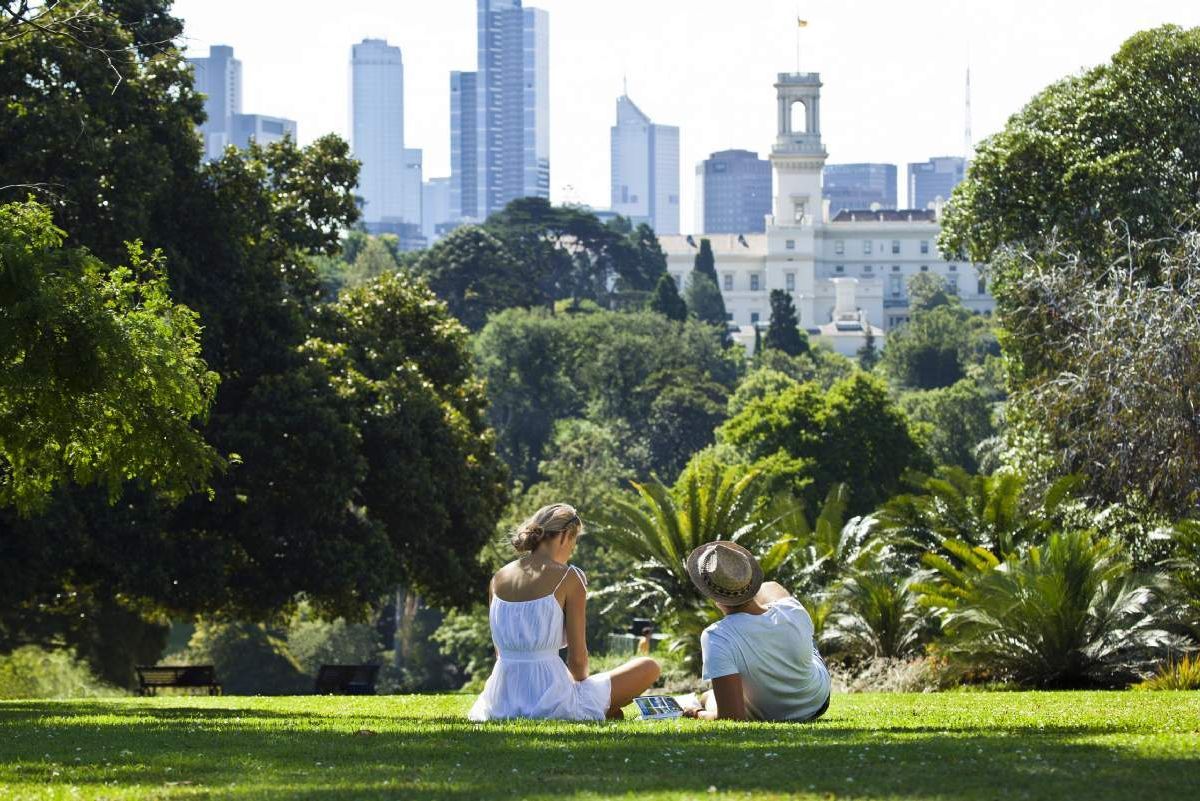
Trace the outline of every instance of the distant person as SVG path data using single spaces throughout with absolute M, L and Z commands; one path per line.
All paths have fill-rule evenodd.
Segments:
M 829 707 L 831 686 L 829 672 L 814 643 L 814 625 L 803 605 L 777 582 L 763 582 L 763 571 L 751 553 L 733 542 L 718 541 L 702 545 L 690 554 L 685 565 L 692 580 L 699 591 L 714 601 L 724 616 L 704 630 L 701 640 L 703 666 L 702 677 L 712 681 L 712 689 L 702 694 L 702 709 L 688 711 L 687 715 L 704 719 L 722 719 L 776 721 L 812 721 L 824 714 Z
M 519 718 L 544 718 L 574 720 L 618 719 L 623 717 L 622 708 L 656 682 L 661 670 L 653 659 L 637 657 L 608 672 L 590 675 L 585 632 L 586 579 L 581 570 L 567 563 L 585 526 L 574 508 L 566 504 L 555 504 L 543 507 L 517 528 L 510 541 L 522 556 L 497 571 L 489 585 L 489 622 L 497 656 L 495 667 L 468 716 L 471 721 Z M 564 646 L 569 650 L 565 665 L 558 653 Z
M 648 655 L 652 652 L 653 644 L 652 640 L 654 629 L 650 626 L 645 626 L 641 631 L 641 636 L 638 641 L 637 648 L 637 654 L 642 655 Z

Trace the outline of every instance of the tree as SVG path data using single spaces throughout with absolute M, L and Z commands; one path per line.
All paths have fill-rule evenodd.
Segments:
M 929 310 L 914 313 L 909 322 L 898 327 L 890 333 L 881 360 L 884 368 L 894 381 L 901 386 L 922 389 L 931 389 L 950 386 L 964 377 L 966 369 L 966 354 L 970 345 L 969 313 L 960 306 L 942 305 Z
M 978 471 L 978 463 L 974 453 L 976 446 L 996 433 L 992 420 L 993 404 L 984 388 L 971 378 L 965 378 L 950 386 L 929 390 L 919 390 L 901 393 L 900 405 L 918 429 L 922 431 L 930 455 L 938 464 L 959 466 L 970 472 Z
M 868 512 L 895 492 L 905 471 L 927 465 L 927 459 L 902 413 L 894 406 L 882 381 L 860 371 L 835 383 L 828 392 L 815 382 L 798 384 L 777 394 L 752 400 L 718 429 L 717 440 L 735 447 L 745 461 L 800 493 L 812 507 L 837 484 L 846 484 L 853 513 Z
M 710 240 L 702 237 L 694 262 L 693 272 L 708 277 L 714 285 L 719 284 L 719 279 L 715 269 L 715 257 L 713 253 Z
M 0 507 L 13 506 L 26 516 L 44 508 L 56 487 L 71 482 L 101 485 L 113 501 L 131 478 L 176 498 L 203 487 L 221 460 L 197 430 L 212 404 L 218 378 L 201 359 L 196 313 L 171 299 L 159 254 L 143 259 L 140 243 L 129 244 L 128 266 L 110 268 L 84 250 L 62 247 L 66 233 L 53 225 L 49 209 L 32 202 L 0 206 L 0 360 L 6 367 L 0 374 Z
M 1079 253 L 1086 265 L 1103 270 L 1107 222 L 1119 219 L 1131 240 L 1148 243 L 1168 240 L 1185 214 L 1190 214 L 1200 190 L 1200 140 L 1194 136 L 1194 110 L 1200 103 L 1200 86 L 1180 78 L 1192 73 L 1200 58 L 1200 30 L 1167 25 L 1130 36 L 1107 63 L 1049 85 L 1008 121 L 1003 130 L 978 145 L 967 179 L 956 188 L 944 220 L 939 246 L 948 254 L 964 254 L 978 262 L 990 262 L 1002 247 L 1016 244 L 1039 250 L 1052 230 L 1061 249 Z M 1011 271 L 995 271 L 991 289 L 1003 307 Z M 1138 257 L 1137 271 L 1155 275 L 1155 247 Z
M 670 449 L 651 447 L 655 414 L 674 417 L 686 408 L 688 417 L 717 399 L 708 382 L 722 386 L 720 405 L 740 375 L 742 358 L 722 348 L 709 327 L 694 321 L 674 322 L 652 312 L 622 313 L 599 310 L 569 315 L 511 309 L 494 316 L 474 340 L 475 359 L 489 392 L 489 415 L 498 437 L 497 448 L 516 478 L 528 484 L 539 480 L 539 464 L 551 456 L 546 450 L 557 420 L 580 418 L 627 433 L 624 449 L 639 460 L 630 465 L 641 475 L 670 467 Z M 681 397 L 672 386 L 656 383 L 663 375 L 684 376 L 680 380 L 701 382 L 685 406 L 673 406 Z M 659 394 L 670 387 L 671 399 L 659 401 Z M 710 429 L 696 433 L 707 439 Z
M 716 283 L 703 274 L 694 271 L 685 291 L 686 302 L 690 312 L 696 319 L 713 326 L 719 326 L 724 338 L 727 324 L 726 312 L 721 293 Z
M 650 310 L 663 315 L 671 320 L 678 321 L 686 320 L 688 312 L 687 304 L 679 294 L 674 280 L 669 274 L 663 273 L 656 282 L 649 306 Z
M 799 319 L 791 295 L 785 291 L 776 289 L 770 292 L 771 317 L 764 343 L 764 348 L 781 350 L 791 356 L 799 355 L 808 349 L 807 337 L 799 328 Z
M 862 369 L 869 372 L 872 371 L 879 362 L 881 358 L 879 351 L 876 346 L 876 342 L 874 334 L 874 327 L 868 322 L 866 327 L 864 343 L 857 352 L 857 356 L 859 365 Z
M 195 182 L 202 149 L 194 128 L 203 120 L 203 100 L 192 88 L 191 69 L 172 41 L 183 32 L 182 21 L 169 15 L 170 0 L 95 3 L 82 0 L 56 2 L 42 29 L 23 26 L 16 36 L 0 36 L 0 94 L 7 99 L 0 113 L 0 202 L 23 200 L 31 190 L 52 205 L 57 223 L 104 262 L 114 264 L 125 259 L 125 242 L 142 240 L 150 250 L 162 248 L 173 271 L 172 282 L 176 287 L 183 254 L 170 247 L 171 238 L 161 235 L 186 218 L 177 212 L 198 189 Z M 83 41 L 56 33 L 74 15 L 85 14 Z
M 910 314 L 919 314 L 942 306 L 957 305 L 956 300 L 948 290 L 946 282 L 941 276 L 934 273 L 926 272 L 920 272 L 913 276 L 907 283 L 908 302 Z
M 500 240 L 485 229 L 475 226 L 461 226 L 427 250 L 416 263 L 414 270 L 426 278 L 431 289 L 448 304 L 450 312 L 472 331 L 477 331 L 485 325 L 489 315 L 508 308 L 536 305 L 538 300 L 529 290 L 529 276 Z
M 666 480 L 674 480 L 694 453 L 714 442 L 714 429 L 725 419 L 728 394 L 727 388 L 695 368 L 677 368 L 650 375 L 637 392 L 649 406 L 646 431 L 650 471 Z
M 347 291 L 329 311 L 324 328 L 327 339 L 310 341 L 304 349 L 330 370 L 332 383 L 356 410 L 365 473 L 359 480 L 356 493 L 370 518 L 385 529 L 389 546 L 375 558 L 397 560 L 399 570 L 390 576 L 434 602 L 447 605 L 462 604 L 474 598 L 486 581 L 476 557 L 494 529 L 506 499 L 506 472 L 494 453 L 494 433 L 488 428 L 483 386 L 474 378 L 465 334 L 425 285 L 408 276 L 385 274 L 359 289 Z
M 1002 322 L 1009 326 L 1011 311 L 1030 306 L 1022 278 L 1028 263 L 1022 259 L 997 259 L 1008 249 L 1071 254 L 1069 259 L 1052 259 L 1055 270 L 1067 272 L 1085 284 L 1105 284 L 1111 264 L 1130 255 L 1128 243 L 1142 244 L 1133 254 L 1132 274 L 1153 286 L 1162 282 L 1158 255 L 1175 249 L 1176 230 L 1190 227 L 1200 189 L 1200 140 L 1194 134 L 1194 110 L 1200 103 L 1200 86 L 1186 79 L 1200 62 L 1200 28 L 1184 29 L 1168 25 L 1132 35 L 1107 63 L 1050 85 L 1008 120 L 1003 130 L 979 145 L 966 180 L 955 189 L 938 242 L 942 252 L 980 262 L 1001 262 L 989 268 L 990 284 Z M 1044 330 L 1026 329 L 1022 336 L 1007 339 L 1006 350 L 1014 378 L 1043 377 L 1079 369 L 1062 351 L 1063 328 L 1054 324 L 1053 315 L 1063 309 L 1043 309 Z
M 1042 446 L 1055 456 L 1062 470 L 1084 474 L 1091 492 L 1109 502 L 1118 502 L 1132 494 L 1140 494 L 1159 512 L 1173 518 L 1193 515 L 1200 500 L 1200 433 L 1197 429 L 1195 389 L 1200 381 L 1200 326 L 1193 312 L 1200 300 L 1200 233 L 1173 238 L 1174 250 L 1164 251 L 1166 242 L 1152 245 L 1159 254 L 1155 279 L 1140 273 L 1136 265 L 1147 258 L 1141 245 L 1130 245 L 1127 257 L 1112 263 L 1105 274 L 1065 253 L 1013 255 L 1022 264 L 1018 269 L 1001 259 L 1001 267 L 1022 273 L 1012 284 L 1020 289 L 1020 300 L 1013 296 L 1007 313 L 1009 341 L 1056 343 L 1052 365 L 1045 361 L 1037 373 L 1027 374 L 1010 401 L 1008 414 L 1042 436 Z M 1086 277 L 1100 273 L 1098 282 Z
M 667 275 L 667 258 L 653 229 L 645 223 L 639 223 L 635 230 L 629 235 L 636 255 L 637 275 L 635 280 L 628 270 L 622 271 L 620 264 L 616 269 L 623 275 L 633 289 L 648 291 L 656 287 L 663 276 Z

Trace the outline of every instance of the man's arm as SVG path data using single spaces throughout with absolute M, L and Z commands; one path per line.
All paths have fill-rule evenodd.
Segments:
M 781 585 L 773 581 L 767 581 L 762 583 L 755 597 L 755 601 L 761 606 L 765 606 L 776 601 L 793 597 L 791 593 Z
M 727 719 L 732 720 L 747 720 L 740 675 L 735 673 L 712 679 L 712 694 L 706 694 L 705 708 L 686 715 L 705 720 Z

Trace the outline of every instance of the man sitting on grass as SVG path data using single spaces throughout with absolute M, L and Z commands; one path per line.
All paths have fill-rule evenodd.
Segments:
M 723 611 L 723 618 L 707 627 L 701 638 L 704 679 L 711 680 L 713 688 L 702 696 L 703 709 L 689 711 L 689 716 L 710 719 L 781 721 L 812 721 L 826 712 L 830 699 L 830 675 L 814 643 L 814 625 L 801 603 L 779 584 L 763 581 L 763 572 L 753 555 L 737 544 L 725 540 L 705 544 L 688 555 L 687 568 L 694 585 Z

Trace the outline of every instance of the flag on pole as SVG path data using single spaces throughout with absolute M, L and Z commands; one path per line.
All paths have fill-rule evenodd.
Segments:
M 808 26 L 808 21 L 797 17 L 798 27 L 803 28 Z

